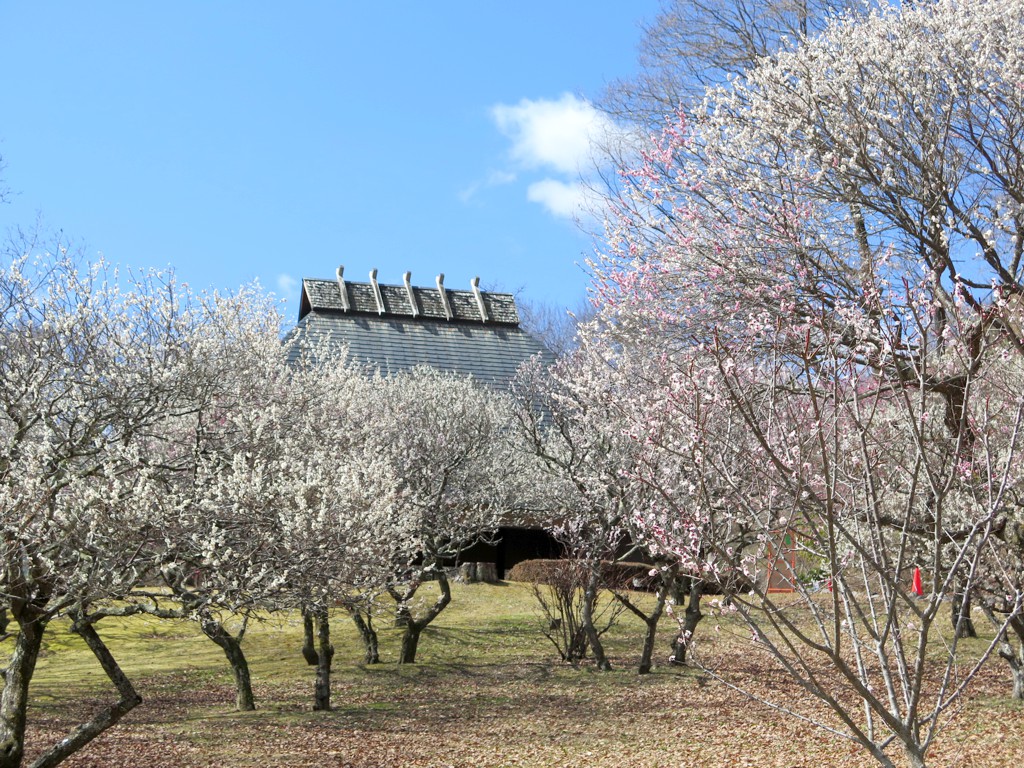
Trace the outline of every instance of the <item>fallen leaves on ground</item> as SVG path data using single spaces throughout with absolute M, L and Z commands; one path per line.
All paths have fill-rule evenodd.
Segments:
M 660 669 L 645 678 L 625 669 L 603 674 L 589 668 L 574 670 L 552 664 L 520 662 L 495 665 L 430 665 L 411 671 L 390 665 L 373 668 L 347 667 L 337 670 L 333 691 L 335 710 L 323 713 L 310 712 L 311 682 L 257 686 L 261 709 L 253 713 L 232 713 L 233 688 L 219 681 L 211 685 L 184 673 L 141 680 L 139 687 L 146 701 L 123 721 L 66 763 L 76 768 L 174 766 L 326 766 L 360 768 L 375 766 L 581 766 L 776 766 L 783 768 L 866 765 L 871 762 L 858 746 L 753 701 L 694 670 Z M 985 671 L 963 708 L 930 754 L 930 764 L 980 767 L 1016 764 L 1024 759 L 1023 708 L 1005 699 L 1007 687 L 997 667 Z M 39 745 L 61 737 L 89 708 L 103 705 L 97 700 L 52 706 L 35 718 L 32 741 Z M 738 657 L 736 666 L 758 693 L 796 700 L 797 690 L 782 676 L 751 663 L 744 673 Z

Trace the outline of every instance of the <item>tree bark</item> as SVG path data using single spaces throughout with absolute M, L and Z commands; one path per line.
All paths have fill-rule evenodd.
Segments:
M 486 562 L 469 562 L 460 565 L 458 573 L 458 580 L 463 583 L 476 583 L 480 582 L 489 583 L 497 583 L 498 580 L 496 563 Z
M 673 575 L 667 576 L 663 573 L 658 587 L 656 591 L 656 601 L 655 606 L 651 614 L 646 614 L 626 596 L 617 591 L 613 592 L 616 599 L 642 621 L 646 627 L 645 637 L 640 662 L 638 666 L 638 674 L 649 674 L 653 667 L 653 655 L 658 625 L 669 595 L 675 588 L 677 578 Z
M 83 638 L 120 694 L 119 700 L 96 714 L 90 721 L 81 725 L 67 737 L 47 751 L 31 764 L 30 768 L 52 768 L 121 720 L 127 713 L 140 704 L 142 700 L 101 639 L 92 624 L 79 618 L 74 623 L 73 630 Z
M 655 607 L 651 614 L 644 619 L 646 627 L 646 633 L 640 663 L 638 667 L 638 674 L 650 674 L 653 664 L 653 655 L 655 644 L 658 624 L 663 613 L 669 591 L 672 587 L 671 581 L 663 581 L 656 594 L 656 602 Z
M 314 617 L 311 611 L 307 606 L 303 605 L 301 610 L 303 621 L 303 637 L 302 654 L 308 665 L 315 666 L 318 662 L 318 656 L 315 645 Z
M 1012 681 L 1012 698 L 1019 701 L 1024 700 L 1024 643 L 1019 643 L 1015 653 L 1009 642 L 1003 642 L 1000 646 L 999 655 L 1007 661 L 1010 668 Z
M 604 671 L 610 671 L 612 667 L 606 656 L 598 633 L 594 623 L 594 609 L 597 600 L 600 583 L 600 576 L 599 567 L 594 567 L 589 573 L 584 595 L 582 611 L 582 619 L 586 635 L 598 669 Z
M 703 595 L 704 587 L 703 581 L 691 578 L 687 605 L 684 615 L 683 627 L 673 643 L 671 663 L 675 665 L 682 665 L 686 664 L 688 653 L 691 647 L 692 639 L 697 627 L 703 616 L 699 606 Z
M 1024 700 L 1024 618 L 1018 616 L 1008 621 L 1008 629 L 1014 633 L 1017 641 L 1015 649 L 1004 628 L 999 637 L 998 653 L 1007 663 L 1010 670 L 1012 682 L 1012 699 L 1017 700 Z M 998 630 L 1002 627 L 1002 623 L 996 616 L 993 610 L 983 605 L 983 610 L 991 622 Z
M 953 593 L 951 604 L 951 621 L 954 632 L 956 638 L 974 638 L 978 636 L 971 617 L 971 600 L 969 592 L 962 586 Z
M 19 768 L 24 754 L 24 744 L 29 686 L 34 673 L 47 621 L 26 609 L 15 613 L 19 626 L 14 648 L 3 676 L 4 685 L 0 701 L 0 768 Z
M 904 752 L 907 759 L 907 763 L 910 768 L 926 768 L 925 758 L 923 752 L 916 745 L 912 747 L 910 744 L 904 744 Z
M 421 583 L 417 580 L 407 585 L 404 595 L 400 593 L 393 587 L 389 586 L 387 590 L 392 598 L 396 603 L 396 608 L 394 626 L 396 628 L 402 628 L 406 627 L 410 619 L 410 612 L 409 603 L 415 595 Z
M 394 622 L 394 628 L 406 628 L 411 620 L 410 608 L 407 603 L 404 600 L 397 605 Z
M 1007 661 L 1010 668 L 1013 684 L 1012 698 L 1016 700 L 1024 700 L 1024 618 L 1018 616 L 1010 621 L 1009 626 L 1016 636 L 1017 640 L 1016 651 L 1014 649 L 1005 631 L 1001 638 L 999 654 L 1003 659 Z
M 379 663 L 378 643 L 378 637 L 372 623 L 372 618 L 368 613 L 365 621 L 360 610 L 356 609 L 351 612 L 352 618 L 361 636 L 364 646 L 364 660 L 366 664 L 375 664 Z
M 422 632 L 444 609 L 451 602 L 451 590 L 447 577 L 442 570 L 438 569 L 437 574 L 437 580 L 441 594 L 424 616 L 419 619 L 409 616 L 402 639 L 399 660 L 399 664 L 410 664 L 415 662 L 419 639 Z
M 416 621 L 410 620 L 406 625 L 401 641 L 399 661 L 400 664 L 410 664 L 415 663 L 419 639 L 422 629 Z
M 236 686 L 236 710 L 241 711 L 252 711 L 256 709 L 248 663 L 241 646 L 241 641 L 244 634 L 244 628 L 238 637 L 232 636 L 223 626 L 221 622 L 205 611 L 200 611 L 198 615 L 201 628 L 205 635 L 222 649 L 231 666 Z
M 330 698 L 330 679 L 334 649 L 330 641 L 329 615 L 326 608 L 318 608 L 315 613 L 315 617 L 317 628 L 317 666 L 314 690 L 314 711 L 330 711 L 331 707 Z

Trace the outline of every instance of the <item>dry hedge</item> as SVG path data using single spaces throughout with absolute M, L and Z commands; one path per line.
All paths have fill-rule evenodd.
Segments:
M 508 572 L 506 579 L 512 581 L 546 585 L 555 585 L 564 579 L 566 570 L 575 567 L 579 567 L 579 562 L 565 559 L 532 559 L 519 562 Z M 606 586 L 613 589 L 627 589 L 651 591 L 656 587 L 657 577 L 650 574 L 652 566 L 642 563 L 601 561 L 602 577 Z

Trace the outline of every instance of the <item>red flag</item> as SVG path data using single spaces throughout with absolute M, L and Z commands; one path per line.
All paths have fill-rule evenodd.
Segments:
M 921 575 L 921 571 L 919 567 L 915 567 L 913 573 L 912 590 L 913 594 L 919 597 L 923 596 L 922 580 Z

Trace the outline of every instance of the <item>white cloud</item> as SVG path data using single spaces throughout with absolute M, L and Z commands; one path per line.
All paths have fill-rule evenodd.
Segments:
M 516 162 L 527 168 L 548 168 L 566 174 L 578 173 L 590 164 L 593 143 L 604 139 L 614 128 L 613 123 L 586 100 L 567 93 L 557 100 L 537 100 L 523 99 L 516 105 L 499 104 L 492 108 L 491 114 L 499 130 L 512 141 L 511 155 Z
M 299 280 L 290 275 L 286 274 L 279 274 L 276 281 L 278 289 L 283 297 L 287 300 L 294 298 L 298 299 L 297 290 L 299 286 Z
M 569 182 L 547 178 L 529 185 L 527 192 L 527 200 L 543 205 L 555 217 L 583 220 L 593 217 L 600 219 L 607 204 L 606 200 L 597 190 L 583 182 Z
M 509 156 L 515 168 L 522 171 L 532 171 L 545 177 L 528 183 L 527 200 L 543 205 L 552 215 L 565 218 L 582 218 L 599 207 L 599 197 L 587 182 L 596 176 L 603 148 L 618 146 L 630 138 L 629 132 L 620 127 L 586 100 L 567 93 L 555 100 L 538 100 L 524 99 L 514 105 L 499 104 L 491 108 L 491 116 L 499 130 L 511 141 Z M 466 191 L 462 200 L 467 200 L 484 185 L 478 184 Z M 515 174 L 509 174 L 505 184 L 516 179 Z
M 542 205 L 551 213 L 556 216 L 566 218 L 572 218 L 577 216 L 582 212 L 585 201 L 584 188 L 581 183 L 570 183 L 554 179 L 545 179 L 529 185 L 527 192 L 528 200 Z
M 463 189 L 459 191 L 458 196 L 462 203 L 469 203 L 482 189 L 508 184 L 514 182 L 517 178 L 516 174 L 509 171 L 492 171 L 485 180 L 472 183 Z

